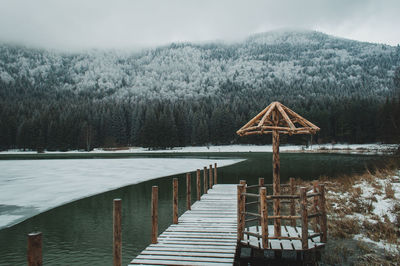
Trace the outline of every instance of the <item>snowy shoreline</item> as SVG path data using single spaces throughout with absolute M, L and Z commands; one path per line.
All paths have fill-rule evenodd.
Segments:
M 56 151 L 44 151 L 45 154 L 65 154 L 72 153 L 76 154 L 105 153 L 119 154 L 130 153 L 134 154 L 151 153 L 207 153 L 230 152 L 272 152 L 272 145 L 221 145 L 217 146 L 197 146 L 177 147 L 169 149 L 157 149 L 151 150 L 141 147 L 107 148 L 96 148 L 89 152 L 80 150 L 64 151 L 66 152 Z M 316 144 L 311 146 L 297 145 L 288 145 L 282 144 L 280 147 L 280 152 L 293 153 L 297 153 L 301 152 L 308 153 L 338 153 L 361 154 L 381 154 L 390 153 L 399 146 L 395 144 L 387 144 L 373 143 L 371 144 Z M 38 153 L 35 151 L 9 150 L 7 151 L 1 151 L 0 154 L 36 154 Z

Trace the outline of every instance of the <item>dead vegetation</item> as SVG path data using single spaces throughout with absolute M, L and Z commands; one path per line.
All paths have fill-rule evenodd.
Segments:
M 398 248 L 400 244 L 400 203 L 396 203 L 390 211 L 391 215 L 395 217 L 395 221 L 390 221 L 388 214 L 378 215 L 374 209 L 378 204 L 378 200 L 387 199 L 396 200 L 396 192 L 392 184 L 399 181 L 398 177 L 395 181 L 394 176 L 399 174 L 398 170 L 392 170 L 391 166 L 384 169 L 376 169 L 373 172 L 367 171 L 363 174 L 348 176 L 344 176 L 334 179 L 327 177 L 322 177 L 317 181 L 325 183 L 327 190 L 328 229 L 329 239 L 338 245 L 329 251 L 336 249 L 335 254 L 342 254 L 342 257 L 336 259 L 328 254 L 326 254 L 324 259 L 327 263 L 340 264 L 346 261 L 343 254 L 347 254 L 354 253 L 354 249 L 342 244 L 341 240 L 347 239 L 353 241 L 360 238 L 367 238 L 378 243 L 384 243 Z M 355 260 L 355 265 L 400 265 L 400 250 L 392 251 L 383 250 L 371 243 L 360 240 L 356 240 L 358 244 L 356 248 L 359 254 Z M 297 179 L 295 184 L 303 186 L 311 187 L 313 181 L 308 182 Z

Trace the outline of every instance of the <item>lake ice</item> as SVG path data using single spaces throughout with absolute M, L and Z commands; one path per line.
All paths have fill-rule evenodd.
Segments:
M 0 161 L 0 229 L 13 225 L 46 210 L 50 209 L 81 198 L 129 185 L 165 176 L 193 171 L 215 163 L 220 167 L 236 163 L 241 159 L 215 160 L 207 159 L 165 158 L 127 158 L 125 159 L 91 159 L 41 160 L 8 160 Z

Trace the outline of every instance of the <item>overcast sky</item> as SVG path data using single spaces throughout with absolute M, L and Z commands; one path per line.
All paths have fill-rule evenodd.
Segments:
M 250 0 L 237 1 L 231 0 L 108 0 L 0 0 L 0 42 L 14 42 L 42 47 L 63 49 L 114 48 L 130 48 L 151 46 L 183 41 L 197 42 L 213 40 L 236 40 L 244 38 L 251 34 L 283 28 L 299 28 L 315 30 L 342 37 L 358 40 L 396 45 L 400 43 L 400 0 Z

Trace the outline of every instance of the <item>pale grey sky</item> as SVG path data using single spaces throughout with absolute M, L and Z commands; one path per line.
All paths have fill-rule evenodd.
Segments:
M 248 0 L 239 1 L 229 0 L 108 0 L 0 0 L 0 42 L 14 42 L 42 47 L 63 49 L 114 48 L 131 48 L 164 44 L 183 41 L 198 42 L 213 40 L 235 40 L 244 38 L 251 34 L 284 28 L 297 28 L 316 30 L 345 38 L 396 45 L 400 43 L 400 0 Z

